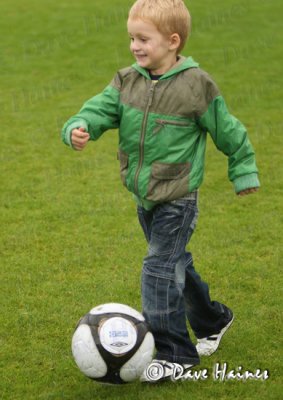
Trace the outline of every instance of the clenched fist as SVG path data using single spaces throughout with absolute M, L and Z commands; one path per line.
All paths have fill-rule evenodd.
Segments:
M 85 128 L 79 128 L 72 130 L 71 136 L 71 140 L 73 148 L 79 151 L 83 150 L 90 138 L 90 137 L 89 133 L 85 131 Z

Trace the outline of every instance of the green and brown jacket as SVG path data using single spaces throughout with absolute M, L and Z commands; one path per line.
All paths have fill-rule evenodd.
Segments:
M 217 148 L 228 156 L 228 173 L 237 193 L 245 189 L 259 186 L 256 163 L 253 149 L 244 126 L 233 116 L 228 111 L 224 100 L 215 84 L 208 74 L 200 69 L 197 63 L 191 58 L 180 57 L 178 64 L 156 81 L 151 80 L 148 71 L 135 64 L 118 72 L 112 81 L 102 92 L 85 103 L 79 113 L 71 118 L 64 126 L 62 132 L 63 141 L 71 146 L 71 132 L 74 128 L 83 127 L 89 132 L 91 140 L 97 140 L 106 130 L 119 128 L 119 155 L 121 179 L 130 192 L 135 194 L 140 204 L 149 209 L 158 203 L 176 199 L 198 189 L 203 179 L 206 142 L 206 136 L 209 132 Z

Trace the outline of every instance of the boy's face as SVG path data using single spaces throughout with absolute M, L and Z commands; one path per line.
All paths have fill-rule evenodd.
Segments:
M 166 37 L 158 31 L 155 25 L 149 21 L 145 21 L 141 19 L 129 19 L 127 24 L 129 36 L 131 40 L 130 49 L 136 60 L 138 65 L 149 70 L 154 74 L 163 74 L 169 70 L 176 62 L 176 56 L 178 45 L 172 37 L 177 35 L 173 33 L 170 37 Z

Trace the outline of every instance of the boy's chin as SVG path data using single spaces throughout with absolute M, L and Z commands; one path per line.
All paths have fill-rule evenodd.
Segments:
M 146 68 L 148 68 L 148 63 L 144 60 L 136 60 L 137 64 L 141 67 Z
M 145 69 L 149 69 L 148 70 L 152 69 L 152 65 L 148 62 L 140 60 L 137 60 L 137 64 L 141 67 Z
M 136 58 L 136 63 L 141 67 L 145 68 L 149 68 L 151 67 L 148 59 L 144 58 L 145 59 L 140 58 Z

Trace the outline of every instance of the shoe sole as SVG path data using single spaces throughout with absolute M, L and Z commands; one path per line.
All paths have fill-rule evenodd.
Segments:
M 215 340 L 216 347 L 212 349 L 210 349 L 206 352 L 202 354 L 199 353 L 200 356 L 209 356 L 216 352 L 219 346 L 221 340 L 224 334 L 225 334 L 232 324 L 234 320 L 234 316 L 233 316 L 230 322 L 223 328 L 222 329 L 216 341 Z
M 176 363 L 167 362 L 162 360 L 158 361 L 153 360 L 149 366 L 145 370 L 140 378 L 140 383 L 148 383 L 153 384 L 171 381 L 174 382 L 181 378 L 175 379 L 175 377 L 183 374 L 187 370 L 194 366 L 190 364 L 183 364 L 183 365 Z

